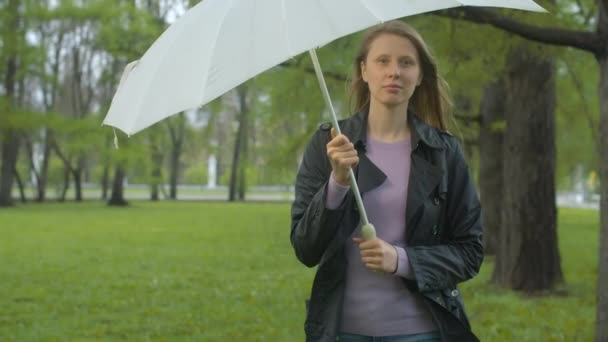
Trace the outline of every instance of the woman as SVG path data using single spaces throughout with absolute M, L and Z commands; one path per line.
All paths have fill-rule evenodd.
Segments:
M 438 76 L 436 63 L 419 34 L 402 22 L 394 21 L 369 29 L 354 63 L 353 92 L 358 113 L 339 123 L 343 134 L 337 136 L 328 123 L 321 126 L 307 146 L 296 182 L 296 195 L 292 208 L 291 242 L 300 261 L 309 267 L 318 266 L 307 308 L 305 330 L 308 341 L 477 341 L 470 328 L 456 284 L 476 276 L 483 258 L 481 216 L 478 197 L 458 142 L 446 131 L 449 102 L 442 79 Z M 361 240 L 359 213 L 349 186 L 349 172 L 353 166 L 369 220 L 377 229 L 377 239 Z

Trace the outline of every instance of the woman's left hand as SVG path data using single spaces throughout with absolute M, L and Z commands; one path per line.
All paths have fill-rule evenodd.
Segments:
M 362 261 L 367 268 L 374 271 L 378 271 L 388 273 L 396 273 L 398 262 L 398 255 L 394 246 L 378 238 L 368 240 L 364 240 L 360 238 L 353 238 L 353 241 L 358 245 Z

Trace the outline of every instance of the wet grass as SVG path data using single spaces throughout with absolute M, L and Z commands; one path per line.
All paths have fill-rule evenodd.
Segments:
M 314 271 L 299 264 L 289 243 L 289 205 L 272 203 L 236 204 L 205 202 L 151 202 L 133 202 L 130 208 L 109 208 L 99 202 L 28 205 L 0 210 L 0 280 L 0 341 L 96 341 L 100 340 L 157 341 L 303 341 L 304 300 L 308 295 Z M 560 215 L 560 245 L 568 295 L 530 298 L 488 285 L 493 260 L 488 259 L 478 277 L 462 287 L 465 301 L 475 331 L 483 341 L 591 341 L 593 337 L 597 264 L 598 211 L 561 210 Z

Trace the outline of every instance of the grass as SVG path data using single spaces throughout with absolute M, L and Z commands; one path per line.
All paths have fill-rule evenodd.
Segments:
M 289 204 L 236 204 L 205 202 L 134 202 L 130 208 L 109 208 L 100 202 L 28 205 L 0 210 L 0 280 L 0 341 L 215 341 L 303 341 L 304 300 L 308 295 L 314 271 L 298 263 L 289 244 Z M 560 215 L 560 246 L 568 296 L 529 298 L 488 285 L 492 264 L 488 259 L 477 278 L 463 285 L 465 301 L 475 331 L 483 341 L 591 341 L 593 337 L 597 266 L 598 211 L 561 210 Z
M 537 297 L 529 297 L 516 293 L 499 289 L 489 284 L 493 263 L 493 259 L 487 258 L 478 277 L 462 285 L 465 301 L 474 329 L 482 341 L 593 341 L 595 325 L 598 243 L 599 211 L 572 209 L 559 208 L 559 241 L 561 260 L 566 283 L 559 289 L 564 295 Z

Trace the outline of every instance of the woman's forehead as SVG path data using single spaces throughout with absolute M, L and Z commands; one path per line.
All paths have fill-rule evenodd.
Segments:
M 370 44 L 368 48 L 368 54 L 384 54 L 388 53 L 392 54 L 417 55 L 418 51 L 413 43 L 410 39 L 396 34 L 390 33 L 383 33 L 373 39 Z

